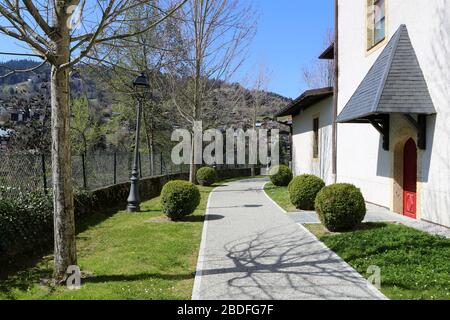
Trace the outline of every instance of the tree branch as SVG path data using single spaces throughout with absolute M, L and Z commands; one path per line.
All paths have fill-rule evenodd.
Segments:
M 1 66 L 0 64 L 0 68 L 3 68 L 11 70 L 11 71 L 4 75 L 2 75 L 1 74 L 0 79 L 2 79 L 17 73 L 23 73 L 32 72 L 37 69 L 41 67 L 47 63 L 47 60 L 44 60 L 43 62 L 36 66 L 28 69 L 15 70 L 5 66 Z

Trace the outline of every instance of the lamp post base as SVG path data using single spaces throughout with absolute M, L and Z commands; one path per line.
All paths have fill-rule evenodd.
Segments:
M 140 212 L 140 203 L 139 192 L 138 183 L 139 179 L 138 178 L 138 174 L 136 169 L 134 169 L 132 175 L 130 183 L 130 191 L 129 195 L 127 199 L 127 212 L 132 213 Z
M 128 204 L 127 207 L 127 212 L 130 213 L 136 213 L 140 212 L 140 206 L 137 204 Z

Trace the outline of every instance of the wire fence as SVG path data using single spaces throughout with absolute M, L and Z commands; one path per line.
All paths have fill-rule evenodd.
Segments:
M 129 181 L 134 157 L 134 153 L 114 152 L 101 152 L 72 156 L 72 173 L 73 185 L 77 188 L 89 190 L 93 190 Z M 12 194 L 21 191 L 30 192 L 40 190 L 45 192 L 52 187 L 51 177 L 52 173 L 51 158 L 49 154 L 36 154 L 22 153 L 0 152 L 0 187 L 5 188 Z M 140 178 L 146 178 L 163 175 L 189 172 L 189 164 L 175 165 L 171 162 L 170 152 L 156 151 L 153 156 L 148 153 L 140 153 L 138 165 Z M 217 165 L 215 169 L 250 168 L 250 165 Z M 289 164 L 288 158 L 280 160 L 281 163 Z
M 133 153 L 104 153 L 106 152 L 72 156 L 73 183 L 75 187 L 84 189 L 91 190 L 129 181 L 134 157 Z M 43 154 L 0 153 L 0 186 L 8 188 L 13 192 L 15 190 L 30 191 L 42 190 L 46 191 L 52 187 L 51 178 L 51 155 Z M 155 152 L 152 158 L 149 154 L 141 153 L 139 156 L 139 172 L 141 178 L 185 172 L 189 172 L 189 165 L 173 165 L 169 155 L 162 152 Z
M 129 181 L 133 164 L 134 153 L 111 153 L 103 152 L 72 156 L 72 174 L 73 184 L 76 188 L 89 190 L 93 190 Z M 52 173 L 51 158 L 49 154 L 36 154 L 0 152 L 0 187 L 7 189 L 2 191 L 11 194 L 20 192 L 47 191 L 52 188 Z M 189 164 L 175 165 L 171 162 L 170 154 L 158 151 L 151 155 L 147 153 L 140 153 L 138 165 L 140 178 L 147 178 L 155 176 L 189 172 Z M 251 168 L 247 165 L 215 165 L 216 169 L 245 168 Z

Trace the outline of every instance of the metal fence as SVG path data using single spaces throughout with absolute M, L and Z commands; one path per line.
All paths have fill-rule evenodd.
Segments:
M 91 190 L 129 181 L 133 162 L 133 153 L 105 153 L 107 152 L 72 156 L 73 178 L 73 182 L 75 187 Z M 50 155 L 43 154 L 37 155 L 30 154 L 4 153 L 0 152 L 0 186 L 9 187 L 13 190 L 31 191 L 40 190 L 46 190 L 52 187 L 51 182 L 51 159 Z M 170 159 L 170 154 L 165 154 L 162 152 L 156 152 L 153 157 L 153 167 L 150 154 L 141 153 L 139 158 L 140 176 L 141 178 L 189 171 L 189 165 L 173 165 Z
M 129 181 L 134 158 L 133 153 L 113 153 L 104 152 L 82 155 L 76 155 L 72 156 L 73 184 L 76 188 L 91 190 Z M 0 187 L 7 187 L 10 193 L 21 191 L 31 192 L 30 191 L 42 190 L 46 191 L 52 187 L 51 172 L 51 158 L 49 154 L 28 154 L 4 152 L 0 152 Z M 139 173 L 141 178 L 178 173 L 189 172 L 189 165 L 174 165 L 171 160 L 170 153 L 162 152 L 158 151 L 153 154 L 153 161 L 148 153 L 141 153 L 139 156 Z M 217 165 L 216 169 L 245 168 L 250 168 L 250 165 Z M 288 163 L 290 162 L 282 160 L 281 163 Z

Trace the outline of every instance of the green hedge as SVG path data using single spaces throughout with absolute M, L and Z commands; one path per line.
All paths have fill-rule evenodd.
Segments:
M 48 248 L 53 239 L 53 206 L 51 189 L 47 195 L 40 191 L 32 192 L 23 192 L 15 189 L 13 194 L 10 188 L 0 187 L 0 261 L 7 261 L 15 257 L 28 254 Z M 74 198 L 75 211 L 77 215 L 83 214 L 90 210 L 94 205 L 94 198 L 92 193 L 85 191 L 80 191 L 76 190 Z
M 161 194 L 161 202 L 163 211 L 167 216 L 173 220 L 177 220 L 192 214 L 200 203 L 200 192 L 198 188 L 193 184 L 187 181 L 175 180 L 167 183 L 163 188 Z
M 313 175 L 306 174 L 297 177 L 293 179 L 291 183 L 289 184 L 288 189 L 290 195 L 290 199 L 293 205 L 297 208 L 303 210 L 314 210 L 316 196 L 318 193 L 325 185 L 324 181 L 320 178 Z
M 335 184 L 322 189 L 317 196 L 315 203 L 316 210 L 323 225 L 329 230 L 335 232 L 339 232 L 352 230 L 362 222 L 366 213 L 366 207 L 364 198 L 360 190 L 353 185 L 341 183 L 342 184 Z
M 197 172 L 196 176 L 198 184 L 202 185 L 203 186 L 210 186 L 215 183 L 217 179 L 216 170 L 210 167 L 201 167 Z
M 276 186 L 288 186 L 288 185 L 291 181 L 293 177 L 293 174 L 290 168 L 285 165 L 281 165 L 273 167 L 269 173 L 271 182 Z

